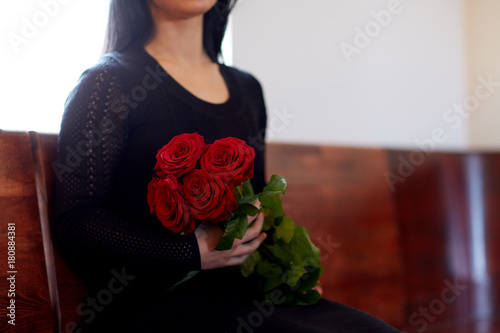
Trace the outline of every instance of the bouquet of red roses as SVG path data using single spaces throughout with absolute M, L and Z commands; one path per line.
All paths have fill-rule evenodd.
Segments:
M 241 271 L 244 276 L 257 275 L 266 298 L 276 303 L 270 294 L 275 290 L 279 290 L 284 297 L 280 297 L 281 303 L 302 304 L 314 304 L 320 299 L 319 293 L 311 288 L 316 286 L 323 270 L 320 264 L 320 251 L 310 240 L 307 230 L 301 226 L 296 226 L 293 221 L 284 215 L 280 195 L 285 193 L 286 181 L 283 177 L 274 175 L 261 193 L 255 194 L 249 180 L 253 175 L 255 153 L 253 149 L 240 139 L 230 137 L 218 140 L 211 144 L 205 144 L 204 138 L 196 133 L 178 135 L 158 151 L 156 164 L 154 169 L 156 176 L 149 182 L 147 198 L 151 213 L 156 215 L 163 225 L 174 233 L 181 235 L 193 232 L 198 225 L 204 223 L 216 223 L 225 231 L 215 250 L 226 250 L 231 248 L 235 238 L 242 239 L 248 226 L 248 215 L 253 216 L 262 211 L 266 214 L 263 229 L 270 236 L 241 266 Z M 261 204 L 260 210 L 253 205 L 258 198 Z

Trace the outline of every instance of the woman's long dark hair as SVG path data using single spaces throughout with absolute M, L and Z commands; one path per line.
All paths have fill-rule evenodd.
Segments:
M 122 52 L 132 48 L 142 47 L 151 39 L 154 32 L 154 24 L 147 0 L 111 0 L 110 5 L 110 9 L 105 43 L 103 53 L 115 51 Z M 215 6 L 204 15 L 204 32 L 203 41 L 205 50 L 212 61 L 217 62 L 221 55 L 221 48 L 222 42 L 227 25 L 229 14 L 237 0 L 218 0 Z

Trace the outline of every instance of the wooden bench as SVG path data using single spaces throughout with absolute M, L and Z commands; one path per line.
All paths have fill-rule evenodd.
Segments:
M 268 175 L 279 174 L 287 178 L 289 185 L 283 200 L 287 214 L 310 231 L 312 239 L 322 251 L 322 261 L 325 271 L 321 279 L 325 297 L 369 312 L 408 332 L 458 332 L 479 333 L 500 332 L 500 153 L 422 153 L 381 149 L 279 144 L 268 145 L 267 156 Z M 86 287 L 68 268 L 53 235 L 51 210 L 52 186 L 56 179 L 51 164 L 55 161 L 57 136 L 33 133 L 0 133 L 0 256 L 2 260 L 0 276 L 1 307 L 0 332 L 72 332 L 72 322 L 78 321 L 77 308 L 86 295 Z M 15 224 L 15 262 L 13 268 L 8 268 L 8 231 Z M 11 300 L 15 300 L 15 326 L 8 324 Z M 15 298 L 7 295 L 12 286 L 15 290 Z

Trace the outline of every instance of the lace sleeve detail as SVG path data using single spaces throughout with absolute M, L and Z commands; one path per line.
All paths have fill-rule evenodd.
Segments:
M 117 258 L 166 265 L 179 265 L 188 269 L 200 269 L 200 254 L 194 234 L 179 237 L 152 229 L 135 221 L 125 219 L 110 209 L 110 195 L 115 172 L 126 147 L 127 139 L 127 123 L 128 109 L 123 100 L 124 82 L 119 77 L 124 71 L 116 65 L 108 62 L 85 72 L 67 100 L 59 137 L 58 152 L 58 160 L 55 167 L 58 180 L 56 186 L 56 221 L 57 231 L 60 241 L 77 252 L 98 254 L 107 258 Z

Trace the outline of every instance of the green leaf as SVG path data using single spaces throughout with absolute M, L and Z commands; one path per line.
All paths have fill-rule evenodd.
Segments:
M 241 272 L 244 277 L 247 277 L 254 272 L 256 266 L 262 261 L 262 257 L 258 251 L 254 251 L 245 261 L 241 266 L 240 268 Z
M 279 240 L 273 245 L 268 245 L 267 248 L 276 258 L 278 260 L 286 267 L 289 268 L 293 260 L 293 255 L 291 251 L 291 249 L 289 245 L 280 240 Z
M 318 285 L 318 281 L 323 271 L 322 267 L 318 267 L 320 268 L 307 266 L 305 268 L 307 272 L 300 279 L 300 284 L 298 288 L 297 289 L 298 292 L 305 292 L 311 289 L 317 285 Z
M 264 284 L 263 291 L 266 293 L 271 291 L 275 289 L 283 283 L 281 276 L 273 276 L 275 277 L 270 277 L 266 279 Z
M 284 217 L 283 216 L 280 216 L 276 217 L 274 221 L 274 225 L 275 227 L 279 227 L 280 226 L 282 222 Z
M 295 226 L 294 220 L 284 216 L 281 194 L 285 193 L 287 183 L 284 177 L 273 175 L 261 194 L 255 195 L 250 182 L 245 182 L 235 190 L 235 197 L 238 203 L 239 207 L 233 214 L 232 220 L 227 223 L 226 231 L 216 249 L 230 249 L 237 235 L 242 237 L 248 225 L 246 216 L 257 214 L 259 210 L 253 206 L 257 198 L 261 201 L 261 210 L 265 215 L 263 230 L 268 233 L 268 237 L 256 252 L 252 253 L 241 266 L 241 272 L 245 277 L 256 273 L 260 278 L 265 298 L 272 301 L 271 296 L 276 289 L 282 291 L 281 304 L 291 304 L 302 305 L 315 304 L 321 297 L 317 291 L 311 289 L 317 285 L 319 277 L 323 271 L 320 262 L 320 250 L 311 242 L 308 231 L 303 226 Z
M 233 190 L 235 200 L 238 202 L 242 199 L 243 195 L 243 190 L 241 186 L 236 186 Z
M 257 272 L 261 275 L 268 278 L 273 277 L 277 277 L 275 276 L 281 277 L 283 272 L 283 267 L 279 264 L 275 263 L 271 263 L 267 261 L 261 261 L 257 267 Z
M 285 264 L 288 269 L 285 274 L 286 284 L 293 288 L 299 286 L 302 281 L 298 281 L 308 272 L 305 268 L 307 266 L 311 272 L 315 268 L 320 268 L 320 253 L 319 251 L 310 240 L 307 230 L 301 226 L 295 226 L 293 236 L 289 244 L 285 244 L 283 240 L 278 240 L 274 246 L 267 246 L 275 256 Z M 283 221 L 281 225 L 282 225 L 286 222 Z M 307 283 L 312 285 L 312 282 Z
M 262 193 L 260 193 L 259 197 L 262 207 L 265 207 L 271 209 L 276 217 L 284 215 L 281 200 L 279 195 L 285 193 L 286 185 L 287 185 L 286 181 L 283 177 L 279 176 L 273 175 L 270 181 L 264 188 Z
M 187 281 L 193 277 L 201 271 L 188 271 L 188 272 L 184 278 L 176 283 L 167 290 L 170 291 L 172 290 L 179 285 Z
M 295 225 L 293 220 L 287 217 L 282 217 L 281 219 L 281 223 L 279 223 L 279 226 L 276 222 L 276 234 L 278 239 L 282 239 L 287 245 L 291 241 L 294 234 L 295 229 Z
M 294 262 L 291 266 L 291 267 L 287 273 L 286 278 L 286 283 L 291 287 L 292 287 L 296 286 L 302 276 L 307 273 L 307 272 L 303 266 L 301 261 L 299 262 Z
M 241 206 L 240 204 L 236 211 L 238 215 L 239 214 L 253 216 L 257 215 L 260 211 L 260 209 L 256 208 L 254 205 L 250 204 L 242 204 Z
M 265 242 L 259 246 L 258 251 L 261 255 L 263 259 L 263 260 L 267 260 L 268 262 L 272 262 L 277 263 L 276 256 L 273 254 L 269 248 L 269 245 L 265 244 L 267 243 Z M 271 231 L 267 233 L 269 234 L 273 234 L 274 232 L 275 231 Z
M 290 243 L 291 250 L 295 257 L 300 257 L 301 261 L 305 261 L 307 266 L 319 267 L 320 263 L 320 250 L 311 242 L 308 231 L 304 227 L 299 225 L 300 226 L 295 226 L 294 235 Z
M 215 249 L 215 250 L 220 251 L 229 250 L 233 246 L 234 240 L 236 237 L 236 233 L 235 231 L 231 233 L 229 233 L 226 229 L 226 231 L 220 239 Z
M 264 292 L 270 291 L 278 286 L 283 283 L 282 276 L 284 270 L 282 266 L 276 263 L 270 263 L 266 261 L 261 261 L 256 268 L 256 272 L 260 275 L 266 278 L 264 285 Z
M 248 226 L 248 221 L 246 215 L 241 215 L 227 223 L 224 233 L 220 239 L 215 249 L 215 250 L 219 251 L 228 250 L 233 246 L 234 240 L 235 238 L 242 239 L 245 233 Z
M 260 203 L 261 201 L 261 206 L 269 209 L 272 211 L 275 218 L 277 217 L 284 216 L 284 214 L 282 206 L 282 202 L 280 197 L 279 194 L 277 194 L 266 196 L 262 194 L 259 197 Z
M 258 199 L 259 195 L 254 195 L 250 197 L 242 197 L 238 200 L 237 201 L 238 205 L 250 204 L 253 205 L 256 201 Z
M 300 293 L 296 294 L 294 299 L 292 303 L 294 305 L 311 305 L 315 304 L 321 299 L 321 295 L 315 290 L 310 290 L 304 293 Z
M 287 183 L 286 179 L 284 177 L 276 175 L 273 175 L 270 180 L 268 184 L 264 187 L 262 194 L 267 195 L 284 194 L 286 189 Z
M 262 213 L 263 211 L 265 215 L 264 222 L 262 230 L 264 231 L 268 231 L 269 229 L 273 228 L 274 224 L 274 220 L 275 220 L 273 212 L 268 208 L 262 208 Z
M 245 233 L 248 227 L 248 219 L 246 215 L 242 215 L 244 216 L 239 216 L 238 220 L 234 225 L 234 227 L 236 231 L 236 238 L 241 239 L 239 240 L 243 239 Z
M 255 193 L 251 184 L 251 182 L 249 178 L 247 181 L 246 181 L 241 184 L 242 190 L 242 196 L 246 198 L 255 196 Z

